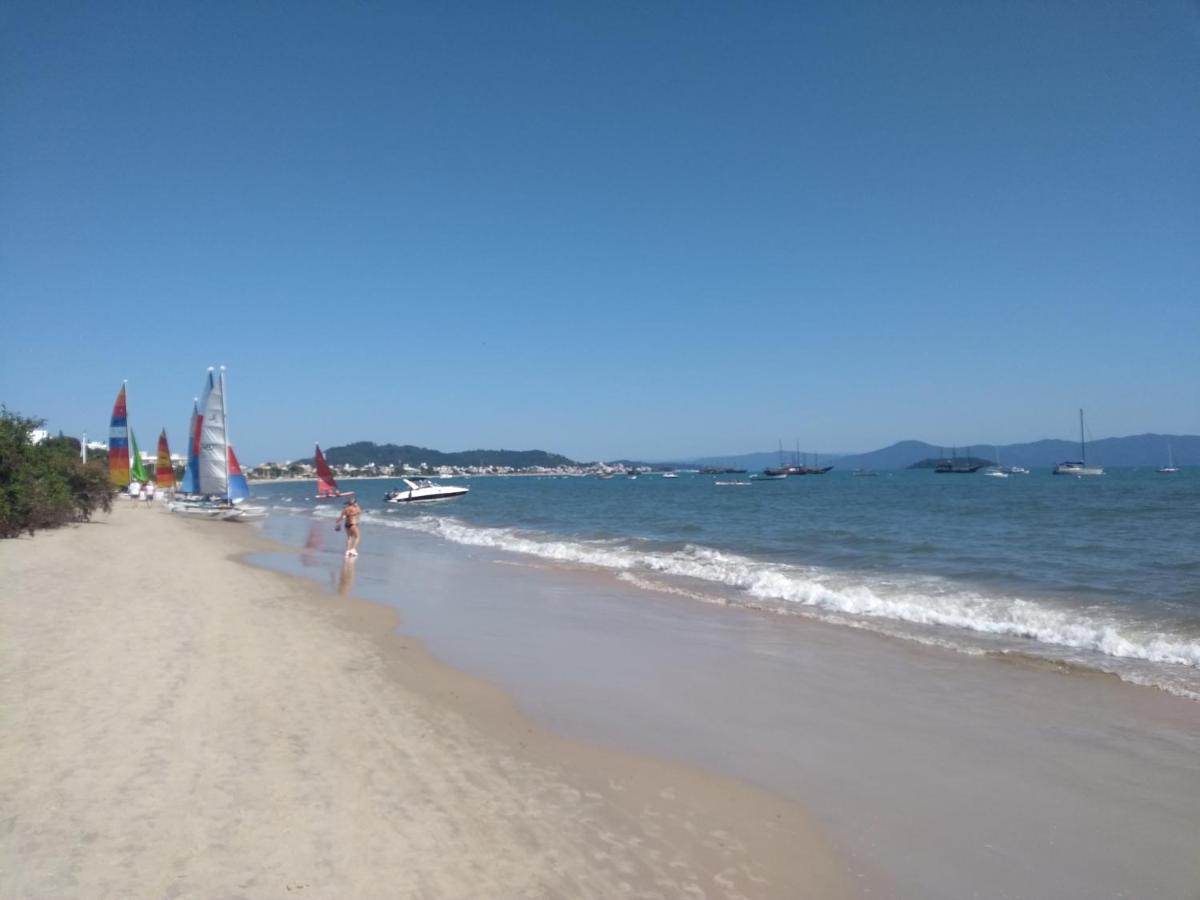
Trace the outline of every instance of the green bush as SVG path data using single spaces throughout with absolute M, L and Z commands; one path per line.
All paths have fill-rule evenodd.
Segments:
M 23 417 L 0 406 L 0 538 L 9 538 L 74 522 L 88 521 L 95 510 L 110 511 L 115 490 L 109 481 L 106 465 L 98 461 L 80 462 L 78 442 L 68 438 L 50 438 L 36 445 L 32 442 L 30 432 L 43 424 L 41 420 Z

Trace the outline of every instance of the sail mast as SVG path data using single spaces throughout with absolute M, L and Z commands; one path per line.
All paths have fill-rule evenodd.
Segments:
M 1086 467 L 1086 455 L 1084 437 L 1084 428 L 1083 411 L 1081 407 L 1079 410 L 1080 428 L 1081 461 L 1082 461 Z
M 219 376 L 221 388 L 221 396 L 220 394 L 222 422 L 224 423 L 225 450 L 223 456 L 225 471 L 226 495 L 229 496 L 229 438 L 228 431 L 224 384 L 224 374 L 225 368 L 221 365 Z

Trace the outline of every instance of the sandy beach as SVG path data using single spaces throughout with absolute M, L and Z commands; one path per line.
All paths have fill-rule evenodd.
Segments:
M 528 721 L 498 689 L 434 660 L 416 640 L 398 633 L 395 610 L 322 590 L 305 579 L 243 565 L 238 555 L 275 549 L 251 527 L 189 521 L 124 503 L 98 522 L 0 543 L 0 702 L 5 712 L 0 741 L 0 895 L 7 897 L 835 897 L 847 894 L 845 867 L 801 806 L 767 791 L 696 769 L 551 736 Z

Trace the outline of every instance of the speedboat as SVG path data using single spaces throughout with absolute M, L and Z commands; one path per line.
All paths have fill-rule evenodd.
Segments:
M 404 487 L 389 491 L 383 498 L 386 502 L 395 503 L 444 500 L 464 495 L 470 491 L 468 487 L 441 484 L 437 485 L 428 480 L 419 480 L 401 479 Z

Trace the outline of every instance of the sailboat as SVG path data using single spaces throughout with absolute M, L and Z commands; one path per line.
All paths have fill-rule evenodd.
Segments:
M 155 470 L 155 479 L 158 487 L 165 490 L 172 490 L 175 486 L 175 480 L 173 466 L 171 460 L 165 427 L 161 432 L 158 442 Z
M 130 480 L 130 464 L 129 455 L 126 389 L 124 381 L 114 404 L 111 417 L 108 447 L 108 460 L 110 483 L 119 488 L 127 487 Z
M 147 472 L 136 443 L 136 437 L 132 429 L 129 429 L 130 439 L 130 457 L 131 461 L 129 477 L 131 482 L 143 484 L 149 480 L 149 476 Z
M 217 376 L 209 368 L 202 401 L 195 407 L 192 446 L 189 450 L 189 472 L 192 467 L 192 453 L 195 452 L 195 489 L 190 491 L 203 499 L 178 500 L 171 504 L 172 511 L 191 516 L 229 521 L 253 521 L 267 517 L 266 508 L 244 505 L 250 494 L 249 487 L 228 437 L 223 366 Z
M 784 458 L 784 453 L 782 449 L 782 443 L 780 440 L 779 445 L 779 467 L 765 467 L 762 472 L 751 477 L 757 480 L 781 480 L 787 478 L 789 471 L 789 467 L 785 465 Z
M 1167 442 L 1168 456 L 1168 465 L 1157 469 L 1157 473 L 1167 474 L 1176 473 L 1180 471 L 1178 467 L 1176 467 L 1173 461 L 1173 454 L 1170 442 Z
M 1080 460 L 1074 461 L 1065 461 L 1057 465 L 1052 472 L 1056 475 L 1099 476 L 1104 474 L 1104 468 L 1095 466 L 1088 466 L 1086 460 L 1086 450 L 1084 436 L 1084 423 L 1083 410 L 1079 409 L 1080 429 Z
M 326 499 L 354 495 L 353 491 L 341 492 L 338 487 L 332 471 L 329 466 L 318 444 L 316 444 L 314 458 L 318 483 L 318 494 L 316 499 Z

